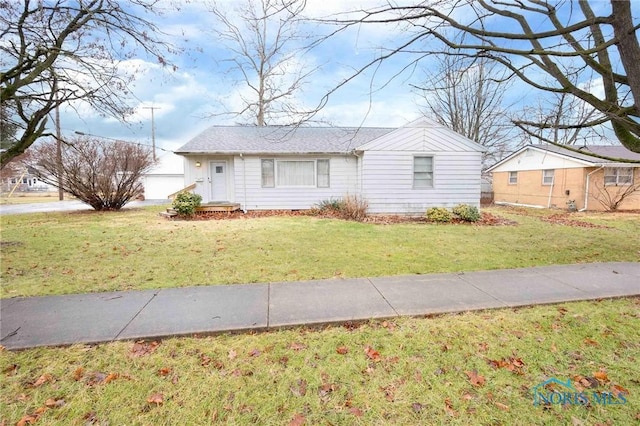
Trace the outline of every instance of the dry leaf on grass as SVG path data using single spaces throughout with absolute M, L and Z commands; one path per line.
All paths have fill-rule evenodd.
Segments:
M 301 343 L 296 342 L 292 342 L 289 347 L 289 349 L 296 351 L 299 351 L 307 348 L 307 346 Z
M 293 394 L 300 397 L 301 396 L 305 396 L 306 394 L 307 388 L 307 384 L 306 380 L 302 379 L 299 379 L 296 384 L 295 386 L 291 386 L 290 389 Z
M 349 351 L 348 347 L 344 346 L 339 346 L 336 350 L 337 353 L 343 355 L 347 354 Z
M 371 347 L 372 346 L 367 345 L 364 350 L 367 357 L 375 362 L 379 362 L 381 359 L 380 353 Z
M 412 403 L 412 408 L 414 412 L 418 413 L 422 411 L 424 406 L 423 405 L 423 404 L 417 402 L 413 402 L 415 403 Z
M 152 354 L 157 349 L 160 344 L 156 341 L 148 342 L 143 341 L 145 340 L 141 340 L 134 343 L 130 351 L 130 355 L 134 357 L 140 357 Z
M 161 393 L 154 393 L 147 398 L 147 403 L 150 404 L 160 405 L 163 404 L 164 400 L 164 395 Z
M 478 374 L 477 370 L 472 370 L 474 371 L 465 371 L 465 374 L 468 376 L 469 380 L 473 386 L 478 386 L 476 387 L 482 386 L 485 384 L 485 380 L 484 376 Z
M 595 378 L 600 382 L 608 382 L 609 380 L 607 373 L 602 371 L 598 371 L 593 373 Z
M 32 384 L 32 387 L 39 387 L 46 383 L 53 381 L 53 377 L 50 373 L 46 373 L 42 375 Z
M 289 422 L 289 426 L 301 426 L 305 424 L 306 420 L 305 416 L 299 413 L 294 416 L 294 418 Z

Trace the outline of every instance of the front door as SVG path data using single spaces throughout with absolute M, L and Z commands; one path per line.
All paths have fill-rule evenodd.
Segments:
M 228 201 L 227 196 L 226 164 L 225 162 L 210 162 L 210 171 L 209 175 L 210 187 L 210 201 L 214 202 L 217 201 Z

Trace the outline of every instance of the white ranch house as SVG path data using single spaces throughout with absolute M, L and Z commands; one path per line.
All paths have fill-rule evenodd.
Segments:
M 373 128 L 212 126 L 178 149 L 175 153 L 185 157 L 185 187 L 195 185 L 194 191 L 202 196 L 204 203 L 236 203 L 244 210 L 269 210 L 273 209 L 296 210 L 309 209 L 321 201 L 340 198 L 348 194 L 361 196 L 368 202 L 370 214 L 423 214 L 428 208 L 436 206 L 451 207 L 463 203 L 479 207 L 481 186 L 481 160 L 483 147 L 433 121 L 423 118 L 399 128 Z

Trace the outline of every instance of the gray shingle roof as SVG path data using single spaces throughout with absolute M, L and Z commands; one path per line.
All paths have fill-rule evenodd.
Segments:
M 295 128 L 290 127 L 270 126 L 261 127 L 255 126 L 212 126 L 195 137 L 174 152 L 178 154 L 210 154 L 214 153 L 225 154 L 239 153 L 252 154 L 272 153 L 276 154 L 329 153 L 347 153 L 358 147 L 396 129 L 390 128 L 299 127 Z
M 582 148 L 573 145 L 572 148 L 580 148 L 581 151 L 594 153 L 595 154 L 623 160 L 625 159 L 638 161 L 640 158 L 640 153 L 635 153 L 619 145 L 589 145 Z M 544 145 L 531 145 L 534 147 L 561 154 L 570 157 L 596 164 L 613 163 L 618 163 L 621 161 L 614 161 L 591 156 L 587 154 L 582 154 L 549 144 Z

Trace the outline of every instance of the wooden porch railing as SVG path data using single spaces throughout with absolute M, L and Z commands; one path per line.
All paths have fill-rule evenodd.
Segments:
M 190 191 L 196 188 L 196 183 L 193 183 L 189 185 L 169 195 L 168 194 L 168 199 L 174 199 L 176 195 L 180 194 L 178 193 L 186 192 Z

